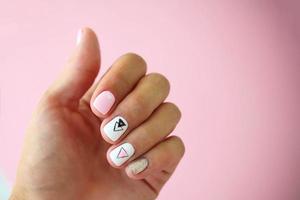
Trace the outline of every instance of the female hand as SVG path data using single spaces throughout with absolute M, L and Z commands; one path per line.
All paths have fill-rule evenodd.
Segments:
M 175 127 L 180 118 L 180 111 L 174 103 L 164 103 L 170 88 L 168 80 L 164 76 L 155 73 L 146 75 L 146 62 L 139 56 L 131 53 L 121 56 L 104 75 L 98 83 L 93 83 L 98 73 L 100 65 L 99 45 L 95 34 L 90 28 L 84 28 L 79 32 L 78 43 L 75 50 L 58 79 L 51 86 L 43 96 L 33 116 L 29 127 L 27 131 L 21 159 L 18 170 L 16 182 L 10 199 L 25 199 L 62 200 L 87 199 L 127 200 L 155 199 L 163 186 L 172 174 L 184 153 L 184 145 L 180 138 L 175 136 L 168 136 Z

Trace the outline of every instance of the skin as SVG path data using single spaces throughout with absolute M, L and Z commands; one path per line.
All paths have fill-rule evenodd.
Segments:
M 178 136 L 169 136 L 180 120 L 180 111 L 174 103 L 163 102 L 169 93 L 170 86 L 168 81 L 162 74 L 146 74 L 146 63 L 140 56 L 130 53 L 120 57 L 97 83 L 94 83 L 100 69 L 100 57 L 98 41 L 94 32 L 88 28 L 83 28 L 81 32 L 80 40 L 61 74 L 45 93 L 35 111 L 26 133 L 22 154 L 18 169 L 16 182 L 10 199 L 14 200 L 57 199 L 89 199 L 126 200 L 155 199 L 164 185 L 173 173 L 184 153 L 184 144 Z M 120 114 L 128 120 L 129 127 L 125 135 L 115 142 L 109 140 L 103 132 L 103 125 L 115 116 Z M 136 150 L 131 159 L 119 167 L 115 166 L 107 155 L 113 148 L 125 142 L 130 142 Z M 116 101 L 112 108 L 107 114 L 103 115 L 96 110 L 92 104 L 97 95 L 105 90 L 109 90 L 114 94 Z M 149 165 L 145 170 L 136 175 L 126 166 L 138 158 L 147 158 Z

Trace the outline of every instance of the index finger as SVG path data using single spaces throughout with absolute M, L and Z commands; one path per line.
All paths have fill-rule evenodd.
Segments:
M 139 80 L 145 75 L 146 71 L 146 63 L 143 58 L 133 53 L 129 53 L 122 56 L 115 62 L 107 73 L 103 77 L 99 82 L 93 94 L 90 102 L 91 108 L 94 114 L 101 118 L 108 116 L 116 106 L 134 87 Z

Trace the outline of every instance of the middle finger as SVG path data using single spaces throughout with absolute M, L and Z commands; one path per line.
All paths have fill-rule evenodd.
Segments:
M 169 82 L 162 74 L 153 73 L 148 75 L 141 79 L 134 90 L 118 105 L 114 111 L 109 117 L 105 119 L 101 125 L 101 133 L 104 139 L 108 142 L 112 144 L 116 143 L 129 132 L 140 124 L 149 117 L 154 110 L 163 102 L 168 95 L 170 88 Z

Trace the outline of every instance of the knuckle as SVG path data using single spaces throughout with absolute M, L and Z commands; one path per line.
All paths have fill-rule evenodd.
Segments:
M 175 116 L 175 118 L 179 120 L 180 119 L 182 115 L 180 110 L 178 106 L 175 104 L 171 102 L 165 102 L 164 105 L 169 111 L 170 109 L 171 115 L 171 116 Z
M 176 150 L 178 151 L 180 158 L 184 156 L 182 155 L 184 155 L 186 150 L 185 151 L 185 147 L 184 143 L 180 137 L 176 136 L 171 136 L 171 137 L 170 139 L 174 141 L 175 144 L 176 142 Z
M 134 64 L 133 67 L 136 66 L 143 69 L 143 71 L 146 71 L 146 68 L 147 64 L 143 57 L 135 53 L 129 52 L 125 54 L 121 57 L 125 58 L 125 60 L 128 60 L 133 61 Z
M 165 88 L 168 92 L 170 89 L 170 83 L 168 79 L 163 75 L 159 73 L 150 73 L 148 76 L 148 78 L 161 88 Z
M 146 63 L 142 56 L 138 55 L 137 53 L 129 52 L 123 55 L 123 56 L 127 58 L 141 61 L 142 63 Z

